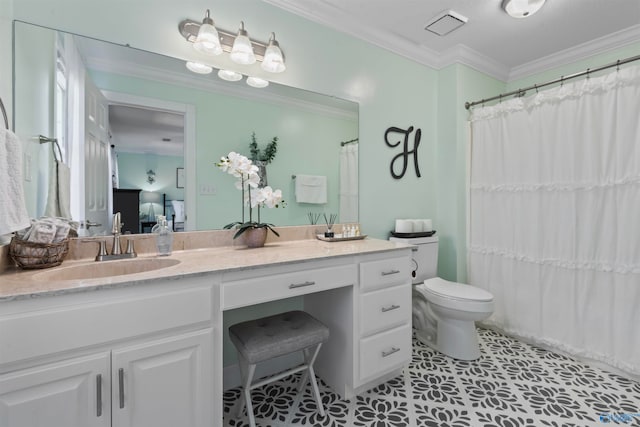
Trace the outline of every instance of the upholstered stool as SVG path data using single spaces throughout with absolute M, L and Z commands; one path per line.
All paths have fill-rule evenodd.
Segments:
M 313 368 L 314 363 L 321 346 L 329 338 L 329 329 L 319 321 L 304 311 L 292 311 L 236 324 L 229 327 L 229 335 L 237 350 L 243 385 L 244 398 L 251 427 L 256 426 L 251 401 L 251 390 L 300 371 L 305 370 L 297 391 L 301 392 L 308 378 L 312 385 L 320 414 L 324 417 L 324 412 Z M 261 380 L 252 384 L 256 364 L 276 357 L 303 350 L 304 358 L 304 364 L 273 376 Z M 237 417 L 241 415 L 244 404 L 237 405 Z

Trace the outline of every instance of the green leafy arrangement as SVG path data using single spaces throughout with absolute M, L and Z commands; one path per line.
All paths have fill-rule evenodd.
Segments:
M 264 150 L 259 149 L 256 139 L 255 132 L 253 132 L 251 137 L 250 150 L 251 160 L 255 162 L 256 161 L 260 161 L 268 164 L 274 159 L 277 152 L 277 146 L 278 138 L 277 136 L 273 137 L 272 141 L 266 146 Z

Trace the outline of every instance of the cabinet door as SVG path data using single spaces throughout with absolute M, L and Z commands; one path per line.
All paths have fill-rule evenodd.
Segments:
M 214 364 L 212 347 L 213 337 L 212 329 L 185 334 L 112 351 L 112 375 L 113 427 L 209 427 L 215 423 L 212 418 L 213 398 L 213 385 L 212 368 Z
M 109 427 L 111 423 L 110 392 L 110 355 L 106 352 L 101 354 L 54 363 L 0 375 L 0 427 L 47 427 L 54 426 L 77 427 Z

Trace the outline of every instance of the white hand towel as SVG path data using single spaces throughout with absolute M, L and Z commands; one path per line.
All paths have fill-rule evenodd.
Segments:
M 31 223 L 26 208 L 24 194 L 22 168 L 23 161 L 22 156 L 22 144 L 14 133 L 5 129 L 0 129 L 0 184 L 0 227 L 0 235 L 10 233 L 30 226 Z
M 49 183 L 47 203 L 44 214 L 45 216 L 71 218 L 70 207 L 70 168 L 61 162 L 54 160 L 54 165 L 49 178 Z
M 299 175 L 298 173 L 295 180 L 295 188 L 296 202 L 301 203 L 323 204 L 327 202 L 327 180 L 326 176 Z

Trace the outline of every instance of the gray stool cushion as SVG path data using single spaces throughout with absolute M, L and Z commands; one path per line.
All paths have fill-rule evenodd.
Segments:
M 329 336 L 329 329 L 319 321 L 304 311 L 291 311 L 259 319 L 244 322 L 233 325 L 229 328 L 230 339 L 248 363 L 253 364 L 303 349 L 318 344 L 327 340 Z

